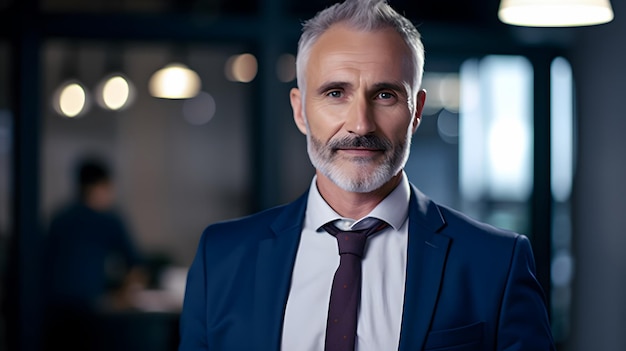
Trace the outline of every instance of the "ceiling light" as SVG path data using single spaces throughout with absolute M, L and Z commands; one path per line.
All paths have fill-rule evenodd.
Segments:
M 160 98 L 173 99 L 183 99 L 195 97 L 199 93 L 201 86 L 201 80 L 197 73 L 181 63 L 172 63 L 157 71 L 150 79 L 149 86 L 149 90 L 152 96 Z
M 121 110 L 129 106 L 133 101 L 135 94 L 134 87 L 124 75 L 115 73 L 105 78 L 98 86 L 96 95 L 98 104 L 102 107 L 111 110 Z
M 68 81 L 59 87 L 54 95 L 53 101 L 53 105 L 56 111 L 61 115 L 70 118 L 78 117 L 84 114 L 87 110 L 89 106 L 88 94 L 85 88 L 79 83 L 75 81 Z
M 614 16 L 609 0 L 501 0 L 498 16 L 501 21 L 508 24 L 523 26 L 540 27 L 563 27 L 595 25 L 610 22 Z

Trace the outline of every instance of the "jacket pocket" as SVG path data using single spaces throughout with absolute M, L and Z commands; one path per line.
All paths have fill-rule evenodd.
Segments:
M 476 350 L 482 342 L 483 334 L 484 322 L 478 322 L 470 325 L 460 327 L 452 329 L 440 330 L 433 331 L 428 334 L 425 345 L 425 350 L 436 351 L 434 350 L 450 351 Z

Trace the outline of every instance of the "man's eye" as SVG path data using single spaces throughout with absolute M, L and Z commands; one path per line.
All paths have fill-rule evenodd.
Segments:
M 380 99 L 384 99 L 384 100 L 393 98 L 394 96 L 394 95 L 388 92 L 382 92 L 378 94 L 378 96 Z
M 337 90 L 335 90 L 327 93 L 327 96 L 335 98 L 338 98 L 342 96 L 342 92 Z

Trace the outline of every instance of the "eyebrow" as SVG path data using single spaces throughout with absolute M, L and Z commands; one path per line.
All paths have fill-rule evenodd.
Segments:
M 334 89 L 343 89 L 348 88 L 352 86 L 352 84 L 348 82 L 336 81 L 330 81 L 332 82 L 327 82 L 323 84 L 318 88 L 316 90 L 318 94 L 323 94 L 328 91 Z
M 383 90 L 388 90 L 397 91 L 405 94 L 409 94 L 408 93 L 404 84 L 392 82 L 381 82 L 374 84 L 374 86 L 376 91 Z
M 405 94 L 409 94 L 408 93 L 404 84 L 392 82 L 380 82 L 374 84 L 374 91 L 387 90 L 397 91 Z M 352 87 L 352 83 L 341 81 L 331 81 L 323 84 L 318 88 L 316 90 L 318 94 L 323 94 L 328 91 L 334 89 L 344 89 Z

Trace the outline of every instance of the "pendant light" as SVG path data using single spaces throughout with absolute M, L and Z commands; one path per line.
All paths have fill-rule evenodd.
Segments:
M 126 109 L 133 103 L 135 96 L 135 88 L 128 76 L 122 73 L 124 69 L 123 58 L 125 51 L 123 46 L 116 43 L 109 43 L 106 48 L 105 55 L 105 68 L 106 76 L 100 82 L 96 88 L 95 93 L 96 102 L 104 109 L 115 111 Z
M 182 62 L 187 61 L 190 55 L 187 47 L 181 43 L 173 46 L 171 53 L 173 60 L 168 64 L 153 74 L 150 79 L 149 84 L 149 92 L 154 97 L 165 99 L 187 99 L 195 97 L 200 91 L 202 84 L 199 75 L 192 69 Z
M 501 0 L 498 15 L 499 19 L 504 23 L 521 26 L 540 27 L 562 27 L 585 26 L 601 24 L 612 21 L 614 14 L 609 0 Z
M 85 85 L 76 78 L 80 76 L 78 62 L 81 60 L 79 59 L 80 51 L 76 44 L 70 44 L 66 50 L 67 56 L 61 64 L 62 79 L 64 80 L 61 84 L 55 91 L 53 95 L 52 102 L 53 107 L 57 113 L 61 116 L 72 119 L 84 116 L 89 110 L 91 106 L 91 96 Z
M 199 93 L 201 86 L 201 82 L 197 73 L 182 63 L 176 62 L 167 65 L 155 73 L 151 78 L 149 84 L 149 90 L 152 96 L 167 99 L 186 99 L 194 97 Z

